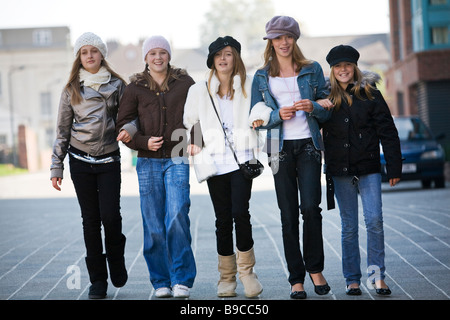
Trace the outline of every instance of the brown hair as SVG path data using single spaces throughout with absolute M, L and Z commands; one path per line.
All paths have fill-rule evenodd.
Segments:
M 187 74 L 186 70 L 173 67 L 168 63 L 167 71 L 165 79 L 161 85 L 161 86 L 156 82 L 150 74 L 150 72 L 148 64 L 146 62 L 144 71 L 141 73 L 144 78 L 147 82 L 149 86 L 149 89 L 153 91 L 169 91 L 169 81 L 172 79 L 178 80 L 180 75 L 187 75 Z
M 279 76 L 280 72 L 280 68 L 278 60 L 274 49 L 272 44 L 272 40 L 268 39 L 266 47 L 264 53 L 264 66 L 269 68 L 268 75 L 274 77 Z M 302 52 L 297 43 L 295 43 L 293 51 L 292 56 L 293 61 L 297 67 L 295 71 L 297 74 L 303 68 L 301 67 L 311 64 L 313 61 L 306 59 Z
M 247 96 L 245 89 L 246 73 L 246 69 L 243 61 L 240 55 L 235 48 L 230 46 L 232 51 L 234 67 L 229 81 L 229 88 L 230 92 L 229 93 L 231 101 L 234 97 L 234 89 L 233 91 L 234 77 L 235 75 L 239 74 L 241 81 L 241 86 L 245 99 Z M 210 86 L 211 80 L 214 75 L 217 71 L 213 62 L 210 73 L 208 81 L 208 89 L 211 90 Z M 220 92 L 219 93 L 220 96 Z
M 80 50 L 78 52 L 72 66 L 68 82 L 64 88 L 68 90 L 71 97 L 71 104 L 73 105 L 80 104 L 83 99 L 81 95 L 80 88 L 80 79 L 79 74 L 81 67 L 82 69 Z M 119 74 L 112 70 L 112 69 L 109 65 L 105 59 L 102 59 L 101 66 L 104 66 L 111 74 L 125 83 L 126 82 Z
M 330 82 L 331 88 L 329 98 L 331 102 L 335 105 L 336 110 L 338 110 L 343 102 L 345 100 L 348 105 L 351 106 L 353 101 L 349 93 L 341 87 L 338 81 L 334 75 L 334 66 L 332 66 L 330 74 Z M 359 68 L 358 68 L 356 64 L 352 63 L 354 70 L 354 79 L 355 83 L 353 87 L 350 89 L 351 93 L 355 95 L 359 100 L 364 100 L 360 92 L 363 90 L 369 100 L 373 100 L 372 90 L 375 88 L 369 83 L 365 83 L 363 87 L 362 86 L 363 75 Z

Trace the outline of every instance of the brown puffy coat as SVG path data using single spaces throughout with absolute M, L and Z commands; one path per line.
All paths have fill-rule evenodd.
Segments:
M 118 118 L 116 128 L 119 129 L 131 121 L 137 118 L 139 127 L 131 142 L 126 146 L 138 151 L 138 157 L 157 158 L 168 158 L 180 156 L 185 156 L 187 143 L 186 130 L 183 124 L 183 116 L 184 106 L 189 88 L 194 84 L 194 80 L 188 75 L 180 69 L 173 70 L 177 78 L 171 77 L 168 84 L 169 90 L 164 92 L 149 90 L 149 84 L 142 74 L 137 74 L 131 78 L 131 82 L 125 90 L 120 103 Z M 161 148 L 156 151 L 152 151 L 148 150 L 148 140 L 152 137 L 163 137 L 164 142 Z

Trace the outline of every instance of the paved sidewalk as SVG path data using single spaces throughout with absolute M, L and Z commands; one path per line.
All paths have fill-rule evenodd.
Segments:
M 63 192 L 58 192 L 51 187 L 48 172 L 0 178 L 0 300 L 86 300 L 89 283 L 84 261 L 84 247 L 79 209 L 70 177 L 63 179 Z M 333 290 L 326 296 L 315 295 L 310 279 L 305 279 L 305 287 L 309 300 L 450 300 L 450 188 L 421 190 L 420 183 L 401 183 L 396 190 L 383 185 L 383 195 L 386 247 L 387 282 L 393 291 L 391 297 L 381 297 L 365 284 L 366 276 L 362 280 L 363 296 L 353 297 L 345 295 L 341 266 L 340 229 L 340 218 L 337 210 L 323 211 L 324 248 L 326 257 L 324 274 Z M 230 302 L 263 303 L 270 300 L 289 300 L 288 274 L 283 251 L 279 214 L 270 170 L 266 169 L 265 173 L 254 181 L 251 203 L 251 211 L 257 263 L 255 269 L 265 289 L 258 300 L 245 299 L 242 284 L 238 284 L 238 297 L 224 300 Z M 135 171 L 124 171 L 123 175 L 122 194 L 123 231 L 127 237 L 126 258 L 129 280 L 123 288 L 118 289 L 109 284 L 108 300 L 156 300 L 142 253 L 142 223 L 140 214 L 137 179 Z M 191 181 L 191 208 L 190 212 L 192 243 L 197 265 L 197 277 L 191 292 L 191 306 L 200 301 L 219 300 L 216 295 L 216 286 L 218 277 L 215 238 L 214 215 L 206 184 L 198 184 L 192 174 Z M 360 249 L 362 257 L 362 269 L 365 270 L 366 240 L 363 216 L 360 216 Z

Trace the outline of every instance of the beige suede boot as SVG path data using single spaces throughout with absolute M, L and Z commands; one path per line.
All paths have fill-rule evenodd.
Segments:
M 239 274 L 239 278 L 243 284 L 246 297 L 251 298 L 256 297 L 263 292 L 263 288 L 261 284 L 258 279 L 257 275 L 253 272 L 253 268 L 255 264 L 255 259 L 254 250 L 252 247 L 249 251 L 243 252 L 237 250 L 237 267 Z
M 237 285 L 236 280 L 237 267 L 236 264 L 236 254 L 228 256 L 224 256 L 218 255 L 218 270 L 220 274 L 220 278 L 218 284 L 218 288 L 217 293 L 218 297 L 235 297 L 236 295 L 235 289 Z

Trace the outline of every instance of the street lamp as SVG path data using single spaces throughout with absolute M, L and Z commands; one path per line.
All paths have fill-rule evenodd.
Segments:
M 16 168 L 17 164 L 16 143 L 15 133 L 14 122 L 14 111 L 13 100 L 12 79 L 13 72 L 20 71 L 26 68 L 23 65 L 21 66 L 14 66 L 9 69 L 8 74 L 8 93 L 9 97 L 10 113 L 11 139 L 12 137 L 12 148 L 13 164 Z

